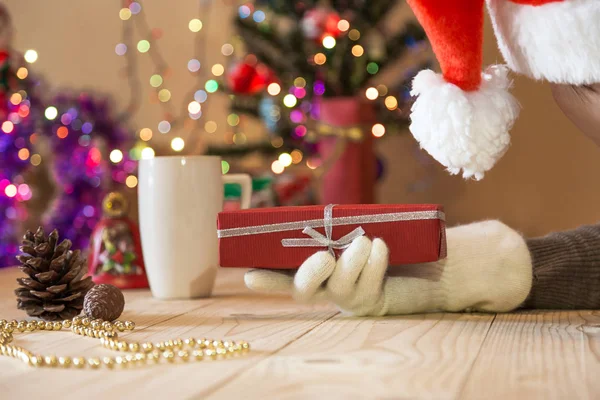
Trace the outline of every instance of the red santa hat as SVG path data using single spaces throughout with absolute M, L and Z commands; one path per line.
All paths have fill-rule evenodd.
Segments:
M 532 78 L 578 85 L 600 82 L 600 0 L 486 0 L 500 48 L 508 66 L 492 66 L 481 72 L 485 0 L 407 0 L 427 34 L 440 65 L 442 74 L 437 74 L 430 70 L 422 71 L 413 80 L 412 94 L 418 96 L 412 109 L 410 129 L 423 148 L 454 174 L 462 173 L 465 178 L 482 179 L 486 171 L 490 170 L 506 151 L 510 143 L 509 132 L 519 113 L 519 104 L 509 92 L 511 82 L 508 77 L 509 68 Z

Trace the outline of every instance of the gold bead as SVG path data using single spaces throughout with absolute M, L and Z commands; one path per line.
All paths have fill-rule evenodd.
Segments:
M 53 330 L 53 323 L 51 322 L 46 322 L 44 325 L 44 329 L 47 330 Z M 39 329 L 42 329 L 39 325 L 37 326 L 41 328 Z
M 188 351 L 182 350 L 181 350 L 177 352 L 177 356 L 183 360 L 184 361 L 188 361 L 190 356 Z
M 133 365 L 135 363 L 136 359 L 134 355 L 128 354 L 124 357 L 128 364 L 129 363 Z
M 214 340 L 212 343 L 212 347 L 218 348 L 216 347 L 221 347 L 223 346 L 223 342 L 219 340 Z
M 1 319 L 3 320 L 0 320 L 0 328 L 1 328 L 8 323 L 5 319 Z
M 166 346 L 164 342 L 158 342 L 154 344 L 154 346 L 155 348 L 161 351 L 164 351 L 166 348 Z
M 80 368 L 80 369 L 85 367 L 86 363 L 86 362 L 85 358 L 81 357 L 74 357 L 72 360 L 73 367 Z
M 152 353 L 150 353 L 146 355 L 146 360 L 149 362 L 157 362 L 159 359 L 159 355 L 157 358 L 156 354 Z
M 162 352 L 162 357 L 166 359 L 167 361 L 171 363 L 175 361 L 174 357 L 175 355 L 173 351 L 169 350 Z
M 97 369 L 99 368 L 101 364 L 101 360 L 98 358 L 89 358 L 87 361 L 88 365 L 93 369 Z
M 60 331 L 62 328 L 62 323 L 57 321 L 58 322 L 53 322 L 53 330 Z
M 117 349 L 120 351 L 127 351 L 128 347 L 128 346 L 127 342 L 121 341 L 119 342 L 117 342 Z
M 146 361 L 146 354 L 142 353 L 138 353 L 136 354 L 135 355 L 135 361 L 139 362 L 140 363 L 145 363 Z
M 125 331 L 125 324 L 121 321 L 116 321 L 114 324 L 114 325 L 120 333 Z
M 125 328 L 130 331 L 134 330 L 135 328 L 135 323 L 131 321 L 125 321 Z
M 30 364 L 35 367 L 37 367 L 42 366 L 44 361 L 42 356 L 37 355 L 30 358 Z
M 130 352 L 138 352 L 140 350 L 140 346 L 139 343 L 133 342 L 134 343 L 130 343 L 128 347 Z
M 107 368 L 111 369 L 114 367 L 115 363 L 114 359 L 110 357 L 103 357 L 102 361 L 103 363 Z
M 8 324 L 14 328 L 18 327 L 17 326 L 19 321 L 12 319 L 14 320 L 11 320 Z M 23 321 L 26 322 L 28 321 Z
M 248 342 L 244 341 L 240 341 L 239 344 L 244 350 L 249 350 L 250 348 L 250 344 Z
M 77 326 L 82 324 L 83 317 L 79 316 L 77 316 L 72 319 L 72 325 Z
M 58 360 L 59 367 L 68 368 L 72 365 L 72 361 L 70 357 L 59 357 Z
M 175 344 L 173 340 L 169 340 L 165 342 L 164 341 L 166 349 L 171 349 L 175 347 Z
M 95 329 L 99 329 L 101 326 L 103 321 L 101 320 L 92 320 L 90 324 L 91 328 Z
M 54 367 L 58 365 L 58 361 L 57 357 L 52 355 L 53 356 L 48 356 L 44 357 L 44 362 L 47 366 Z
M 81 319 L 81 325 L 86 326 L 86 327 L 90 325 L 91 322 L 89 318 L 85 317 Z
M 6 325 L 4 329 L 5 332 L 9 333 L 13 333 L 15 328 L 11 325 Z
M 118 357 L 115 357 L 115 362 L 117 366 L 122 367 L 122 368 L 127 367 L 128 364 L 125 358 L 120 356 L 116 356 Z
M 72 325 L 72 321 L 70 320 L 65 320 L 60 324 L 62 324 L 62 328 L 69 329 L 70 329 Z
M 106 321 L 104 323 L 103 321 L 102 327 L 105 331 L 110 332 L 112 332 L 114 329 L 113 325 L 110 322 Z
M 17 326 L 17 330 L 20 332 L 24 332 L 27 328 L 27 323 L 24 321 L 20 321 Z
M 193 338 L 188 338 L 183 341 L 184 345 L 188 346 L 192 348 L 195 347 L 196 343 L 196 340 Z
M 32 332 L 36 330 L 38 325 L 37 324 L 36 322 L 32 321 L 30 322 L 28 322 L 27 325 L 26 330 Z
M 181 349 L 183 347 L 184 343 L 182 339 L 181 339 L 178 338 L 173 341 L 173 348 L 176 349 Z
M 215 350 L 211 349 L 207 349 L 205 350 L 204 351 L 204 355 L 208 357 L 214 358 L 216 355 L 216 354 Z
M 154 346 L 153 345 L 151 342 L 147 342 L 142 344 L 142 351 L 146 352 L 147 353 L 152 351 Z
M 204 352 L 201 350 L 193 350 L 191 354 L 197 360 L 202 360 L 204 356 Z

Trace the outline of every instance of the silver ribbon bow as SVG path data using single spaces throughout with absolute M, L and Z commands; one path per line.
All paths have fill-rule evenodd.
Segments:
M 334 204 L 330 204 L 325 207 L 324 212 L 324 221 L 325 235 L 308 226 L 303 229 L 302 233 L 311 237 L 311 239 L 306 238 L 302 239 L 283 239 L 281 242 L 284 247 L 327 247 L 330 254 L 335 256 L 334 249 L 344 249 L 350 246 L 353 240 L 365 234 L 365 232 L 362 227 L 358 227 L 348 234 L 337 240 L 332 240 L 333 216 L 333 212 Z

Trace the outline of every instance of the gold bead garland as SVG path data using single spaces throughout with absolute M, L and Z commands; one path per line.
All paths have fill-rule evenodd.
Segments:
M 16 358 L 33 367 L 89 368 L 93 369 L 136 366 L 165 361 L 171 363 L 178 361 L 187 362 L 191 360 L 197 361 L 226 358 L 246 353 L 250 348 L 249 343 L 242 341 L 238 342 L 215 340 L 203 338 L 176 339 L 154 343 L 150 342 L 127 342 L 118 338 L 118 332 L 133 331 L 136 325 L 131 321 L 116 321 L 112 323 L 101 320 L 93 320 L 83 317 L 76 317 L 71 320 L 65 320 L 61 322 L 29 321 L 12 321 L 0 320 L 0 355 Z M 36 355 L 26 349 L 12 344 L 14 332 L 29 332 L 45 330 L 58 330 L 69 329 L 75 334 L 99 339 L 104 347 L 111 350 L 129 353 L 124 356 L 108 357 L 61 357 Z

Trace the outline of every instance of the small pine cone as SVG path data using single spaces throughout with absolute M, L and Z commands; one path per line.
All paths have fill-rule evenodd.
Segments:
M 107 321 L 113 321 L 119 318 L 124 309 L 125 304 L 125 300 L 121 290 L 114 286 L 106 284 L 102 284 L 96 286 L 89 291 L 85 297 L 84 304 L 84 312 L 89 318 L 100 319 Z
M 70 319 L 80 314 L 82 309 L 85 295 L 94 285 L 91 277 L 83 278 L 87 272 L 84 258 L 79 250 L 70 250 L 72 243 L 68 240 L 64 240 L 58 245 L 59 233 L 55 230 L 47 237 L 41 227 L 34 233 L 28 231 L 24 236 L 20 249 L 23 254 L 16 257 L 22 263 L 19 267 L 28 277 L 16 279 L 20 286 L 15 291 L 17 298 L 17 307 L 25 311 L 29 316 L 36 317 L 49 321 L 54 321 Z

